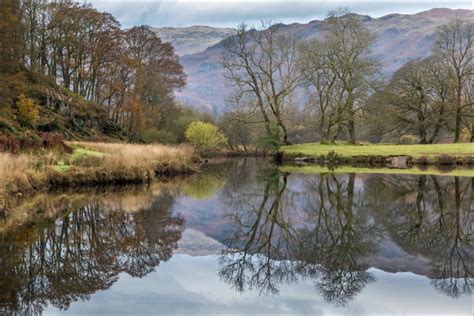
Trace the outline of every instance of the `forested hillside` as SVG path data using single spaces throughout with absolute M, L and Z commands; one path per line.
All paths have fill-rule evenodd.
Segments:
M 125 31 L 111 14 L 98 12 L 91 5 L 75 3 L 71 1 L 6 0 L 1 3 L 0 20 L 0 128 L 3 137 L 32 140 L 31 134 L 41 137 L 42 132 L 56 132 L 68 139 L 85 139 L 119 138 L 137 141 L 151 139 L 172 129 L 172 134 L 164 135 L 172 141 L 178 141 L 179 136 L 183 137 L 187 118 L 195 114 L 178 106 L 174 100 L 173 92 L 185 85 L 186 77 L 172 46 L 163 42 L 148 27 L 134 27 Z

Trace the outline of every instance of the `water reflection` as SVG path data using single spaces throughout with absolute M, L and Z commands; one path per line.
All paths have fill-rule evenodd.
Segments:
M 69 212 L 67 203 L 61 213 L 67 214 L 53 222 L 51 221 L 37 225 L 24 226 L 0 235 L 0 311 L 15 311 L 21 314 L 33 314 L 41 312 L 48 303 L 60 309 L 67 309 L 73 301 L 88 299 L 91 294 L 99 290 L 107 290 L 119 278 L 119 274 L 123 272 L 135 277 L 144 277 L 163 261 L 167 261 L 171 256 L 183 231 L 184 220 L 181 216 L 172 214 L 170 210 L 174 197 L 165 192 L 157 196 L 146 208 L 124 212 L 122 207 L 115 209 L 110 205 L 115 200 L 90 199 L 82 200 L 82 205 Z M 120 199 L 118 204 L 123 204 L 124 199 Z
M 267 170 L 261 177 L 261 188 L 252 189 L 255 193 L 236 191 L 230 193 L 225 197 L 232 223 L 239 228 L 233 237 L 228 240 L 228 248 L 221 257 L 222 268 L 220 272 L 221 277 L 239 291 L 256 288 L 262 292 L 276 294 L 280 285 L 298 280 L 298 278 L 311 279 L 327 301 L 342 305 L 351 299 L 369 283 L 374 280 L 367 270 L 369 266 L 362 261 L 376 250 L 375 245 L 378 233 L 376 226 L 369 220 L 360 195 L 355 190 L 355 174 L 340 178 L 333 175 L 324 175 L 320 177 L 313 177 L 304 182 L 302 191 L 296 192 L 288 187 L 288 174 L 280 174 L 274 170 Z M 241 203 L 244 198 L 246 203 Z
M 219 254 L 219 268 L 216 272 L 225 283 L 238 292 L 253 290 L 269 297 L 277 297 L 284 286 L 302 281 L 312 283 L 314 296 L 319 295 L 334 306 L 345 306 L 377 280 L 371 267 L 392 272 L 407 271 L 429 277 L 433 288 L 455 299 L 472 294 L 474 185 L 473 178 L 398 175 L 315 174 L 309 175 L 284 173 L 263 160 L 232 160 L 227 162 L 208 166 L 192 177 L 150 187 L 41 195 L 24 203 L 0 227 L 0 313 L 14 311 L 24 314 L 41 312 L 49 304 L 61 309 L 68 309 L 72 302 L 89 299 L 94 292 L 109 289 L 125 272 L 133 277 L 146 279 L 161 263 L 169 260 L 178 246 L 185 228 L 194 233 L 188 242 L 194 242 L 189 252 L 180 244 L 180 253 L 199 254 L 199 248 L 225 249 Z
M 341 306 L 350 301 L 368 284 L 374 281 L 374 277 L 368 272 L 386 234 L 408 254 L 428 258 L 432 264 L 428 273 L 434 287 L 450 296 L 455 297 L 472 294 L 473 243 L 472 222 L 474 179 L 454 177 L 373 175 L 358 177 L 354 174 L 339 175 L 327 174 L 308 176 L 279 173 L 273 168 L 260 173 L 253 185 L 225 190 L 223 196 L 228 218 L 237 229 L 231 238 L 225 240 L 228 247 L 221 256 L 220 277 L 238 291 L 257 289 L 262 293 L 275 294 L 283 284 L 309 278 L 327 301 Z
M 380 210 L 378 219 L 388 231 L 392 239 L 410 253 L 421 255 L 430 259 L 432 263 L 432 268 L 430 276 L 435 287 L 449 296 L 456 297 L 472 294 L 472 271 L 474 263 L 473 234 L 474 190 L 474 179 L 454 177 L 439 177 L 422 175 L 415 177 L 382 177 L 374 178 L 367 182 L 367 192 L 364 197 L 369 204 Z M 383 202 L 374 196 L 386 196 L 390 200 Z

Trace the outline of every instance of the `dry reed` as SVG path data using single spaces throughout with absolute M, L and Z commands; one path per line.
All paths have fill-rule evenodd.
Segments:
M 41 155 L 13 154 L 0 153 L 0 212 L 6 201 L 6 197 L 20 195 L 39 189 L 45 189 L 55 187 L 65 187 L 81 185 L 116 184 L 149 182 L 160 176 L 166 176 L 187 174 L 195 171 L 195 167 L 197 160 L 192 147 L 182 145 L 177 146 L 99 143 L 71 142 L 70 146 L 76 149 L 76 153 L 69 155 L 60 154 L 53 152 L 47 152 Z M 82 150 L 82 155 L 76 154 Z
M 184 145 L 174 146 L 156 145 L 121 144 L 113 143 L 70 142 L 71 147 L 81 147 L 98 152 L 105 153 L 103 160 L 104 167 L 108 170 L 129 170 L 138 168 L 147 171 L 153 170 L 158 173 L 167 173 L 166 170 L 179 173 L 188 169 L 192 163 L 192 161 L 195 156 L 192 147 Z

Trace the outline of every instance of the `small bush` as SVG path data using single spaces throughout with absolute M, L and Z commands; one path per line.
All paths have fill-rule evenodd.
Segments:
M 37 104 L 35 103 L 33 99 L 29 98 L 22 94 L 19 98 L 17 102 L 18 112 L 20 117 L 23 122 L 27 125 L 35 126 L 39 118 L 39 108 Z
M 0 120 L 0 131 L 13 134 L 17 133 L 17 130 L 7 122 Z
M 471 133 L 468 128 L 463 128 L 461 132 L 460 139 L 462 143 L 469 143 L 471 140 Z
M 171 132 L 154 128 L 150 128 L 145 131 L 142 136 L 142 141 L 148 144 L 156 143 L 167 144 L 172 144 L 177 142 L 177 137 Z
M 145 130 L 142 135 L 142 141 L 147 144 L 156 143 L 160 142 L 160 132 L 158 129 L 154 128 L 150 128 L 150 129 Z
M 163 130 L 159 130 L 159 134 L 158 138 L 160 143 L 165 144 L 176 144 L 178 141 L 178 137 L 174 133 L 167 131 Z
M 402 135 L 400 138 L 400 143 L 403 144 L 415 144 L 419 142 L 419 138 L 414 135 L 408 134 L 406 135 Z
M 226 136 L 213 124 L 200 121 L 190 123 L 185 133 L 186 138 L 188 142 L 192 144 L 195 148 L 202 151 L 207 150 L 216 149 L 226 145 L 228 142 Z
M 21 143 L 17 137 L 8 136 L 0 135 L 0 152 L 6 152 L 17 153 L 20 151 L 21 147 Z
M 265 135 L 259 139 L 259 143 L 262 148 L 272 151 L 278 151 L 281 146 L 282 142 L 283 135 L 283 131 L 281 127 L 273 123 L 271 123 L 269 127 L 269 129 Z
M 330 162 L 337 162 L 339 159 L 340 158 L 338 154 L 333 150 L 332 150 L 326 155 L 325 159 Z
M 52 149 L 57 150 L 61 152 L 71 153 L 72 149 L 63 142 L 63 138 L 61 134 L 49 133 L 41 133 L 37 134 L 33 133 L 26 133 L 28 134 L 12 135 L 0 135 L 0 152 L 6 152 L 17 153 L 23 151 L 31 151 L 43 149 Z

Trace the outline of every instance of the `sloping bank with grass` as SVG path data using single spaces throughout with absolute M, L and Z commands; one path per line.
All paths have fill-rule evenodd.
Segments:
M 198 168 L 199 158 L 191 147 L 182 145 L 178 146 L 121 144 L 74 142 L 66 144 L 72 149 L 68 152 L 60 151 L 46 151 L 41 153 L 27 154 L 18 154 L 0 153 L 0 206 L 8 196 L 21 196 L 29 192 L 60 187 L 69 187 L 85 185 L 141 183 L 150 182 L 157 178 L 193 173 Z
M 474 177 L 474 169 L 461 167 L 457 168 L 449 168 L 445 169 L 434 166 L 420 167 L 421 168 L 416 167 L 404 169 L 378 168 L 343 166 L 339 166 L 335 168 L 331 168 L 324 166 L 312 164 L 313 165 L 283 165 L 278 168 L 281 172 L 305 174 L 315 174 L 334 173 L 339 174 L 357 173 L 362 174 L 411 175 L 425 175 L 444 176 L 469 177 Z
M 354 145 L 346 144 L 330 144 L 308 143 L 280 147 L 280 153 L 283 161 L 288 162 L 300 161 L 307 162 L 344 164 L 362 163 L 363 164 L 385 164 L 389 163 L 396 157 L 404 157 L 408 165 L 411 164 L 428 165 L 432 164 L 447 165 L 459 165 L 472 166 L 474 163 L 474 143 L 446 144 L 407 145 L 387 144 L 358 144 Z

